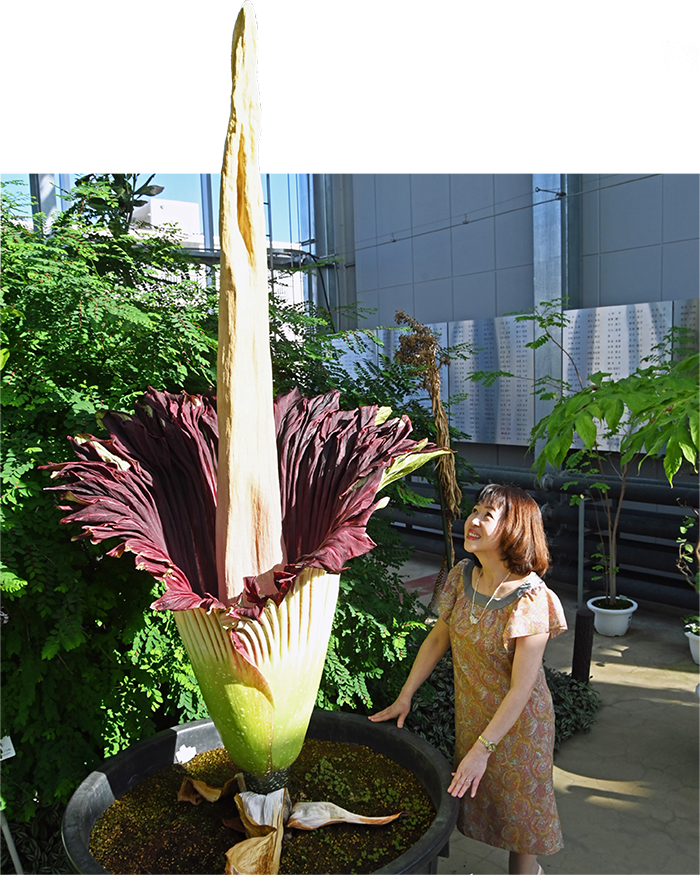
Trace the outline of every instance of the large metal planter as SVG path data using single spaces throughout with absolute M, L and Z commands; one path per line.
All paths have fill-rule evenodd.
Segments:
M 422 873 L 430 875 L 437 872 L 437 857 L 449 855 L 449 839 L 455 825 L 458 811 L 458 801 L 446 793 L 451 777 L 451 767 L 445 757 L 424 740 L 405 729 L 398 730 L 393 724 L 376 724 L 358 715 L 316 709 L 313 714 L 307 736 L 322 740 L 366 745 L 376 752 L 386 755 L 415 775 L 427 792 L 437 812 L 434 822 L 415 845 L 378 872 L 383 873 Z M 176 762 L 176 751 L 183 745 L 196 748 L 197 753 L 221 747 L 221 740 L 212 720 L 206 719 L 185 724 L 164 731 L 131 747 L 106 761 L 86 778 L 71 797 L 63 819 L 62 834 L 65 849 L 76 873 L 100 875 L 108 873 L 89 853 L 90 836 L 96 820 L 112 803 L 149 775 Z

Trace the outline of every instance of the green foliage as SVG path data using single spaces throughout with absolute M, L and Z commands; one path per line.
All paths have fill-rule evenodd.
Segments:
M 662 458 L 665 473 L 670 485 L 685 459 L 697 472 L 700 453 L 700 412 L 698 404 L 699 355 L 686 348 L 686 332 L 674 327 L 647 360 L 627 377 L 615 380 L 609 373 L 580 374 L 572 358 L 562 345 L 557 333 L 568 321 L 559 301 L 543 305 L 530 314 L 522 314 L 517 319 L 534 321 L 540 336 L 529 345 L 535 348 L 551 341 L 569 358 L 575 369 L 578 385 L 574 387 L 548 377 L 537 382 L 535 389 L 541 399 L 554 401 L 553 409 L 534 426 L 531 437 L 531 448 L 537 447 L 535 470 L 540 477 L 549 465 L 572 473 L 573 503 L 579 502 L 582 489 L 575 476 L 595 477 L 596 481 L 586 486 L 596 500 L 594 510 L 602 509 L 603 519 L 598 521 L 598 534 L 607 538 L 607 544 L 601 541 L 597 569 L 604 573 L 608 601 L 616 601 L 617 539 L 620 506 L 624 498 L 627 480 L 634 463 L 639 467 L 646 458 Z M 616 510 L 609 494 L 609 479 L 611 475 L 619 480 L 621 489 Z M 619 438 L 619 456 L 601 449 L 601 439 Z M 571 449 L 577 435 L 584 447 L 576 452 Z
M 152 174 L 144 183 L 139 178 L 140 174 L 87 174 L 76 179 L 76 189 L 68 195 L 73 201 L 67 212 L 72 219 L 78 213 L 83 220 L 96 223 L 99 227 L 106 224 L 114 238 L 128 236 L 135 208 L 145 205 L 147 201 L 141 198 L 157 196 L 165 189 L 161 186 L 150 184 L 156 174 Z
M 700 615 L 688 615 L 682 618 L 682 622 L 684 623 L 684 632 L 690 632 L 696 635 L 700 635 Z
M 385 518 L 372 518 L 367 529 L 378 545 L 371 552 L 351 561 L 348 570 L 341 575 L 340 595 L 317 701 L 318 706 L 330 710 L 358 708 L 366 714 L 375 704 L 378 690 L 383 701 L 394 688 L 397 694 L 396 679 L 397 664 L 406 659 L 408 642 L 425 633 L 425 624 L 420 620 L 426 616 L 426 611 L 415 595 L 406 591 L 396 570 L 410 555 L 410 549 L 401 546 L 400 535 L 391 529 Z
M 455 749 L 455 717 L 453 663 L 451 650 L 448 650 L 431 674 L 429 678 L 419 689 L 413 698 L 411 711 L 407 718 L 406 727 L 422 737 L 443 753 L 449 762 L 453 762 Z
M 109 269 L 109 262 L 124 263 L 124 240 L 115 240 L 95 217 L 87 224 L 77 212 L 32 231 L 19 220 L 16 197 L 4 185 L 2 205 L 2 341 L 5 363 L 2 374 L 3 432 L 3 534 L 2 735 L 11 735 L 17 754 L 3 764 L 3 805 L 14 820 L 28 819 L 38 807 L 67 799 L 77 783 L 104 757 L 163 726 L 206 714 L 172 620 L 148 611 L 153 581 L 128 564 L 104 560 L 104 549 L 70 541 L 71 532 L 59 526 L 54 498 L 43 490 L 50 482 L 39 465 L 72 457 L 65 435 L 98 431 L 95 412 L 104 408 L 129 409 L 147 385 L 196 391 L 209 388 L 216 363 L 210 302 L 190 266 L 183 265 L 177 241 L 168 235 L 134 240 L 127 261 L 136 283 Z
M 697 522 L 697 511 L 694 511 L 695 517 L 685 516 L 679 528 L 679 535 L 676 541 L 678 545 L 678 555 L 676 566 L 696 592 L 700 592 L 700 570 L 698 570 L 698 545 Z
M 555 714 L 555 735 L 554 750 L 559 751 L 560 743 L 579 731 L 588 732 L 595 721 L 595 715 L 601 704 L 600 695 L 586 682 L 577 680 L 570 675 L 550 668 L 545 665 L 545 674 L 548 686 L 552 695 Z

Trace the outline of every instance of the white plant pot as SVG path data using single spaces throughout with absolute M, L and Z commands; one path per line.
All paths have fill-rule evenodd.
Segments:
M 604 636 L 613 637 L 625 635 L 630 625 L 633 613 L 638 607 L 638 603 L 626 596 L 617 596 L 631 602 L 632 607 L 625 609 L 610 609 L 593 604 L 602 597 L 587 600 L 587 606 L 595 614 L 594 623 L 596 632 Z
M 700 664 L 700 636 L 690 631 L 686 631 L 684 634 L 688 639 L 691 654 L 693 659 L 696 664 Z

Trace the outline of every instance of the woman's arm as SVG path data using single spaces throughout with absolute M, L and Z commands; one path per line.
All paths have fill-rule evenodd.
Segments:
M 543 653 L 549 637 L 549 632 L 516 638 L 510 688 L 491 720 L 480 734 L 490 742 L 498 743 L 512 727 L 520 716 L 533 691 L 542 662 Z M 490 753 L 478 739 L 462 760 L 459 765 L 448 790 L 451 795 L 461 797 L 469 789 L 473 799 L 486 767 Z
M 449 647 L 449 627 L 446 622 L 439 618 L 419 649 L 408 677 L 399 695 L 393 704 L 376 714 L 370 715 L 369 719 L 374 722 L 379 722 L 391 719 L 397 718 L 397 727 L 402 728 L 406 717 L 410 710 L 412 696 L 422 683 L 426 680 Z

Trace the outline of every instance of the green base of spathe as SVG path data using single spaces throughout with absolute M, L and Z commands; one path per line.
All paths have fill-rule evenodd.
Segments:
M 239 620 L 227 625 L 222 613 L 199 608 L 175 613 L 177 624 L 189 656 L 207 708 L 230 757 L 243 771 L 260 778 L 289 767 L 299 755 L 315 703 L 322 673 L 339 591 L 339 576 L 308 567 L 298 576 L 293 593 L 286 596 L 279 607 L 269 600 L 260 620 Z M 245 657 L 231 644 L 230 628 L 234 628 L 245 650 Z

